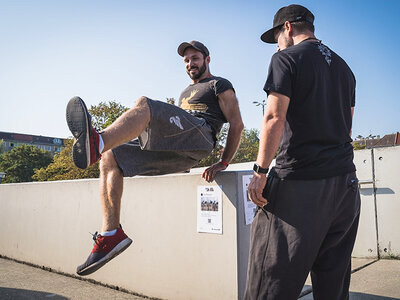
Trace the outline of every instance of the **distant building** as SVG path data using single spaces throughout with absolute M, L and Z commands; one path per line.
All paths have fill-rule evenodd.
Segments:
M 32 145 L 37 147 L 40 149 L 48 151 L 54 154 L 60 152 L 64 147 L 64 139 L 44 136 L 40 136 L 24 134 L 15 133 L 7 132 L 0 132 L 0 140 L 3 140 L 4 142 L 2 145 L 4 151 L 6 152 L 12 150 L 13 148 L 23 144 L 28 145 Z
M 381 138 L 378 135 L 377 138 L 370 139 L 362 138 L 356 141 L 358 144 L 367 146 L 366 147 L 366 148 L 385 147 L 400 145 L 400 133 L 398 132 L 397 132 L 393 134 L 388 134 Z

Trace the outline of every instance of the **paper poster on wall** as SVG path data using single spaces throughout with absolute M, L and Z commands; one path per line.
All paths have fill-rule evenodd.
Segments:
M 244 205 L 245 219 L 245 224 L 247 225 L 251 224 L 254 218 L 255 214 L 257 210 L 257 206 L 249 199 L 248 192 L 248 187 L 253 175 L 244 175 L 242 176 L 243 188 L 243 196 L 244 202 L 243 200 Z
M 198 186 L 197 205 L 197 232 L 222 234 L 222 190 L 220 186 Z

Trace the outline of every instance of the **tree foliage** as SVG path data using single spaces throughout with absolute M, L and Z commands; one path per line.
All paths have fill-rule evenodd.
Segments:
M 73 140 L 70 139 L 65 141 L 65 148 L 60 153 L 55 155 L 53 163 L 44 168 L 39 169 L 35 172 L 34 179 L 40 181 L 70 180 L 74 179 L 91 178 L 99 178 L 99 164 L 98 162 L 84 170 L 78 168 L 73 164 L 72 153 Z M 90 107 L 89 112 L 92 117 L 92 123 L 98 130 L 102 130 L 110 125 L 121 115 L 129 109 L 114 101 L 107 102 L 102 102 L 95 106 Z
M 99 178 L 99 164 L 98 162 L 88 168 L 84 170 L 78 168 L 74 165 L 72 156 L 72 152 L 73 140 L 69 139 L 64 141 L 66 147 L 58 154 L 54 155 L 54 161 L 46 167 L 36 170 L 34 176 L 33 174 L 33 179 L 39 181 L 46 181 L 67 180 L 87 178 Z
M 6 175 L 2 182 L 7 183 L 28 182 L 33 181 L 32 175 L 33 177 L 35 170 L 47 167 L 52 161 L 52 156 L 50 152 L 39 149 L 32 145 L 21 145 L 17 147 L 14 147 L 11 151 L 1 154 L 0 165 L 0 171 L 6 173 Z
M 95 128 L 99 130 L 103 130 L 110 125 L 123 113 L 129 109 L 121 104 L 117 102 L 113 101 L 106 102 L 101 102 L 95 106 L 92 105 L 88 111 L 92 117 L 92 123 Z
M 168 98 L 167 96 L 166 101 L 167 103 L 173 105 L 175 105 L 175 101 L 176 103 L 175 98 L 171 97 L 173 98 Z
M 245 128 L 242 133 L 239 147 L 231 163 L 250 162 L 256 160 L 258 151 L 259 141 L 258 137 L 259 131 L 255 129 L 247 129 Z M 217 136 L 218 140 L 217 144 L 209 156 L 200 161 L 196 167 L 202 167 L 209 166 L 219 161 L 223 152 L 227 137 L 229 129 L 229 125 L 225 124 Z
M 358 150 L 365 149 L 366 147 L 366 145 L 363 145 L 356 141 L 354 141 L 352 142 L 353 148 L 354 150 Z
M 4 141 L 2 138 L 0 141 L 0 154 L 4 152 Z
M 241 142 L 238 150 L 231 163 L 235 163 L 248 162 L 254 161 L 258 158 L 257 157 L 259 146 L 259 130 L 253 128 L 251 129 L 247 129 L 245 128 L 242 133 L 241 138 Z

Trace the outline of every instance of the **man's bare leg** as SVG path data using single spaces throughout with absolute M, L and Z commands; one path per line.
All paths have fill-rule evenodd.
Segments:
M 137 101 L 134 107 L 130 109 L 123 114 L 101 134 L 104 144 L 102 159 L 100 162 L 100 197 L 102 205 L 103 220 L 102 225 L 102 232 L 113 230 L 119 227 L 120 221 L 120 212 L 121 200 L 123 189 L 123 175 L 116 162 L 111 149 L 138 137 L 148 125 L 150 120 L 150 110 L 146 97 L 140 97 Z
M 84 263 L 77 267 L 77 273 L 80 275 L 87 275 L 93 273 L 109 261 L 129 247 L 132 241 L 123 231 L 119 226 L 120 222 L 120 214 L 121 200 L 123 189 L 123 175 L 115 159 L 111 149 L 119 145 L 129 141 L 139 136 L 146 128 L 150 121 L 150 110 L 146 97 L 141 97 L 136 103 L 134 107 L 123 114 L 109 127 L 101 135 L 104 145 L 102 159 L 100 163 L 100 195 L 103 217 L 102 234 L 98 235 L 97 232 L 93 237 L 95 241 L 92 252 Z M 95 155 L 96 159 L 100 158 L 100 154 L 91 154 L 100 140 L 99 135 L 92 127 L 90 123 L 90 118 L 83 100 L 78 97 L 71 99 L 67 109 L 67 121 L 71 131 L 78 140 L 75 144 L 80 143 L 73 149 L 78 157 L 79 167 L 84 168 L 94 162 L 89 155 Z M 115 233 L 106 232 L 117 229 Z
M 123 175 L 116 162 L 112 151 L 108 150 L 103 155 L 100 165 L 100 197 L 102 205 L 103 217 L 102 234 L 94 234 L 93 238 L 95 242 L 92 250 L 85 262 L 77 267 L 77 273 L 82 276 L 88 275 L 96 271 L 112 259 L 121 253 L 131 245 L 132 241 L 119 226 L 120 222 L 120 209 L 123 186 Z M 115 233 L 104 233 L 112 230 L 116 229 Z
M 104 145 L 103 153 L 115 147 L 125 143 L 129 141 L 138 137 L 147 127 L 150 121 L 150 109 L 146 97 L 140 97 L 137 101 L 134 107 L 130 109 L 121 115 L 113 124 L 106 128 L 104 132 L 101 135 Z
M 104 144 L 102 159 L 100 162 L 100 197 L 102 205 L 103 221 L 102 232 L 113 230 L 119 227 L 120 221 L 120 212 L 121 200 L 123 189 L 123 175 L 116 162 L 113 154 L 110 149 L 136 138 L 145 130 L 149 123 L 150 119 L 150 109 L 146 98 L 141 96 L 137 101 L 134 107 L 124 113 L 111 125 L 101 134 Z
M 109 150 L 104 153 L 101 161 L 100 162 L 100 198 L 102 206 L 102 215 L 103 219 L 102 226 L 102 232 L 110 231 L 118 228 L 120 221 L 120 214 L 121 200 L 123 189 L 123 175 L 116 162 L 113 154 L 111 150 Z

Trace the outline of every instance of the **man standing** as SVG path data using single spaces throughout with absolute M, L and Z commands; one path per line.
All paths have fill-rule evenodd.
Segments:
M 98 134 L 92 126 L 89 114 L 83 100 L 76 96 L 69 101 L 66 114 L 68 126 L 76 140 L 73 146 L 73 161 L 78 168 L 86 168 L 102 158 L 100 164 L 100 194 L 103 216 L 102 233 L 94 235 L 95 245 L 87 260 L 77 268 L 77 274 L 82 275 L 91 274 L 128 247 L 133 242 L 123 231 L 120 225 L 120 207 L 123 188 L 123 177 L 139 175 L 160 175 L 185 171 L 195 165 L 202 159 L 208 156 L 214 147 L 217 134 L 226 121 L 230 125 L 225 148 L 220 161 L 205 170 L 202 177 L 209 182 L 215 178 L 217 172 L 226 169 L 238 147 L 243 126 L 238 104 L 232 84 L 226 79 L 211 75 L 209 68 L 210 58 L 208 49 L 199 41 L 183 42 L 178 48 L 178 54 L 183 57 L 187 73 L 193 82 L 180 95 L 179 107 L 144 97 L 138 99 L 135 106 L 122 115 L 104 131 Z
M 311 270 L 314 299 L 348 299 L 351 265 L 351 255 L 358 226 L 360 199 L 355 171 L 351 141 L 352 116 L 355 103 L 355 77 L 346 62 L 314 36 L 314 15 L 305 7 L 298 5 L 290 5 L 280 9 L 274 16 L 273 27 L 260 37 L 265 43 L 278 43 L 278 52 L 273 55 L 264 89 L 268 95 L 266 111 L 261 127 L 259 152 L 254 169 L 255 173 L 249 186 L 249 197 L 259 208 L 252 224 L 248 275 L 244 299 L 260 299 L 289 300 L 298 298 L 307 276 Z M 280 150 L 276 160 L 276 165 L 267 175 L 269 166 L 279 146 Z

